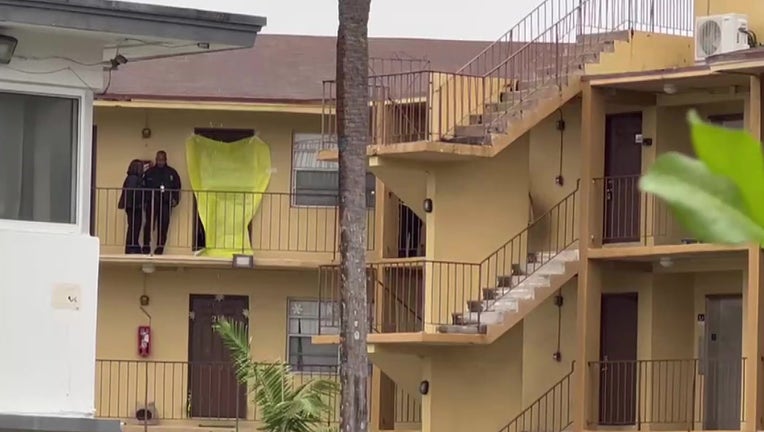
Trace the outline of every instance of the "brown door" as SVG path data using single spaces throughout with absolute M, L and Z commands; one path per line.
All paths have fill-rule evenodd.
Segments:
M 636 420 L 637 394 L 637 327 L 638 297 L 635 292 L 625 294 L 606 294 L 602 296 L 601 311 L 601 356 L 599 410 L 599 425 L 634 425 Z
M 188 411 L 192 417 L 218 419 L 246 418 L 246 387 L 238 384 L 228 350 L 224 345 L 221 338 L 213 329 L 212 325 L 220 317 L 244 323 L 248 322 L 248 296 L 199 295 L 190 295 L 189 332 L 189 380 Z
M 603 232 L 603 243 L 619 243 L 640 241 L 640 203 L 638 187 L 638 180 L 641 173 L 641 162 L 642 152 L 641 145 L 637 143 L 636 136 L 642 133 L 642 113 L 615 114 L 607 116 L 606 121 L 605 172 L 605 196 Z
M 207 128 L 195 128 L 194 133 L 203 137 L 213 140 L 229 143 L 252 137 L 256 134 L 253 129 L 229 129 Z M 198 205 L 196 197 L 194 195 L 194 210 L 195 218 L 192 230 L 192 234 L 194 241 L 192 248 L 193 251 L 198 251 L 204 249 L 208 246 L 206 243 L 206 233 L 198 212 Z M 210 248 L 225 248 L 227 245 L 209 245 Z M 250 236 L 250 241 L 252 235 L 251 220 L 248 226 Z M 221 193 L 227 191 L 217 191 Z M 210 192 L 215 194 L 215 191 Z

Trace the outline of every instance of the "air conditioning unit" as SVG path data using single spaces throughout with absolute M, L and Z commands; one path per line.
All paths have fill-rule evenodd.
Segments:
M 699 17 L 696 19 L 695 32 L 695 55 L 696 61 L 702 61 L 710 56 L 732 52 L 749 48 L 747 31 L 748 29 L 748 20 L 746 15 L 738 14 L 725 14 L 721 15 Z

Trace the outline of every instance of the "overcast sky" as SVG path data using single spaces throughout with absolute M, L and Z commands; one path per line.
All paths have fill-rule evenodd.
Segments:
M 411 37 L 476 40 L 495 40 L 542 0 L 472 0 L 468 2 L 457 0 L 372 0 L 372 8 L 369 26 L 371 36 L 388 37 Z M 321 35 L 337 35 L 337 0 L 127 0 L 130 1 L 259 15 L 267 17 L 268 24 L 263 33 Z

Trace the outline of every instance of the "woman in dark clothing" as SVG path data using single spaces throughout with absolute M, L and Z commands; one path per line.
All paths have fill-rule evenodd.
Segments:
M 144 169 L 143 162 L 137 159 L 130 162 L 127 172 L 127 176 L 124 181 L 118 207 L 125 210 L 127 215 L 127 227 L 125 249 L 125 254 L 134 254 L 141 253 L 141 247 L 139 242 L 141 226 L 143 222 L 144 188 L 145 186 L 143 176 Z

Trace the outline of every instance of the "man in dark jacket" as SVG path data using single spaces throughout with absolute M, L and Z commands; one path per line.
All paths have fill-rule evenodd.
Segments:
M 177 171 L 167 164 L 167 156 L 165 151 L 160 151 L 156 153 L 155 165 L 146 171 L 144 180 L 145 186 L 148 190 L 147 195 L 146 215 L 144 229 L 143 253 L 150 253 L 152 221 L 157 228 L 158 234 L 157 244 L 154 254 L 159 255 L 163 254 L 166 242 L 170 219 L 171 209 L 178 205 L 180 198 L 181 182 Z

